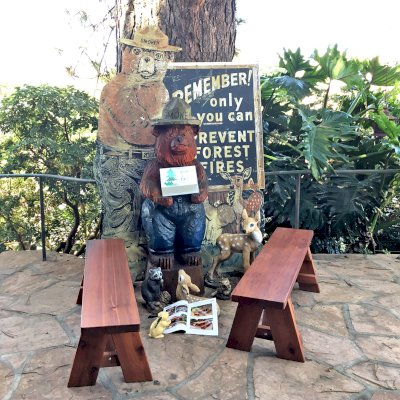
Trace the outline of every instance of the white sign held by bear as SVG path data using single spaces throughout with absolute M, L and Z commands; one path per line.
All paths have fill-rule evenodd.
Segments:
M 183 166 L 185 167 L 180 167 L 160 168 L 160 173 L 161 189 L 163 197 L 170 196 L 184 195 L 186 194 L 199 193 L 199 189 L 197 175 L 195 166 Z

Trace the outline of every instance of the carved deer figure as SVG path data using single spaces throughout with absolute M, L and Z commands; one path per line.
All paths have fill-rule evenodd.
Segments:
M 220 254 L 214 257 L 212 265 L 208 273 L 208 281 L 215 281 L 215 275 L 220 276 L 218 270 L 219 265 L 224 261 L 230 258 L 233 253 L 242 253 L 244 272 L 246 272 L 249 267 L 251 262 L 254 258 L 254 253 L 258 248 L 262 242 L 262 234 L 258 225 L 260 221 L 260 211 L 258 211 L 255 217 L 249 217 L 246 209 L 243 209 L 242 216 L 243 221 L 242 225 L 244 233 L 238 233 L 234 234 L 230 233 L 225 233 L 219 236 L 216 243 L 220 250 Z
M 191 303 L 203 300 L 206 298 L 202 297 L 191 294 L 191 291 L 197 293 L 201 291 L 198 286 L 191 282 L 191 278 L 182 268 L 178 272 L 178 282 L 176 290 L 176 300 L 185 300 Z M 217 303 L 217 314 L 220 315 L 220 309 Z
M 252 166 L 244 170 L 241 174 L 237 174 L 232 176 L 227 172 L 220 172 L 221 177 L 226 180 L 230 181 L 232 187 L 234 191 L 234 196 L 232 202 L 232 207 L 234 212 L 236 216 L 236 232 L 240 232 L 240 217 L 242 214 L 243 209 L 245 209 L 249 215 L 255 215 L 260 209 L 263 201 L 263 197 L 261 193 L 257 192 L 252 193 L 248 199 L 243 199 L 242 194 L 245 180 L 250 178 L 252 170 Z M 251 187 L 255 186 L 253 181 L 251 178 L 247 183 L 252 183 Z

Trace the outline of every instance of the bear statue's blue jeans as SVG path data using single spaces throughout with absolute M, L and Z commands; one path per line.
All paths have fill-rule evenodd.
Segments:
M 205 231 L 206 221 L 204 205 L 191 203 L 189 194 L 184 196 L 173 196 L 174 201 L 172 205 L 168 207 L 161 206 L 146 198 L 142 205 L 142 225 L 146 234 L 150 253 L 156 255 L 166 254 L 175 252 L 179 254 L 183 254 L 200 251 Z

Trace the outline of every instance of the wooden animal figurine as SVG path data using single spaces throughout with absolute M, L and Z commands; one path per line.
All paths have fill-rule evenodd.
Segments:
M 191 277 L 181 268 L 178 272 L 178 284 L 176 290 L 176 300 L 186 300 L 190 303 L 200 300 L 203 300 L 204 298 L 190 294 L 191 291 L 195 293 L 199 293 L 200 291 L 199 287 L 193 283 L 192 284 Z
M 207 274 L 207 281 L 212 282 L 216 280 L 215 275 L 219 276 L 218 269 L 219 265 L 225 260 L 229 259 L 233 253 L 242 253 L 244 272 L 246 272 L 249 267 L 251 262 L 254 258 L 254 254 L 262 242 L 262 234 L 258 225 L 261 217 L 258 211 L 255 217 L 249 217 L 245 208 L 243 209 L 242 216 L 242 226 L 244 234 L 237 234 L 225 233 L 219 236 L 217 240 L 217 245 L 220 250 L 220 254 L 214 257 L 212 266 L 211 267 Z
M 230 281 L 228 277 L 224 277 L 219 280 L 219 287 L 212 294 L 211 292 L 211 296 L 221 300 L 228 300 L 231 298 L 232 286 Z
M 232 201 L 232 208 L 235 214 L 236 218 L 236 232 L 239 233 L 240 231 L 240 218 L 245 208 L 249 216 L 253 216 L 259 211 L 262 206 L 263 202 L 263 197 L 262 193 L 253 189 L 253 193 L 246 199 L 243 198 L 243 190 L 245 186 L 245 180 L 249 179 L 248 182 L 247 186 L 255 186 L 252 178 L 248 179 L 251 175 L 252 167 L 247 168 L 240 174 L 231 175 L 227 172 L 221 172 L 220 174 L 222 178 L 229 181 L 234 191 Z
M 198 286 L 191 282 L 191 278 L 182 268 L 178 272 L 178 284 L 176 290 L 176 300 L 185 300 L 191 303 L 203 300 L 206 298 L 204 297 L 197 296 L 190 293 L 191 291 L 197 293 L 201 292 Z M 220 315 L 220 309 L 217 303 L 217 314 Z
M 158 316 L 156 320 L 152 322 L 149 332 L 149 336 L 153 338 L 163 338 L 164 336 L 163 332 L 171 323 L 168 312 L 162 311 L 158 313 Z
M 146 303 L 146 306 L 149 312 L 157 311 L 161 308 L 162 309 L 161 299 L 163 284 L 163 275 L 160 267 L 155 267 L 153 268 L 149 268 L 146 274 L 146 277 L 141 286 L 141 293 L 143 298 Z

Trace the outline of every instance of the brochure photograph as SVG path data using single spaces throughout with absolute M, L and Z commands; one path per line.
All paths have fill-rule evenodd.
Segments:
M 185 300 L 182 300 L 165 307 L 163 310 L 168 312 L 171 323 L 169 327 L 164 330 L 164 334 L 176 332 L 182 332 L 190 334 L 207 335 L 218 335 L 218 328 L 217 305 L 215 298 L 211 298 L 192 303 Z

